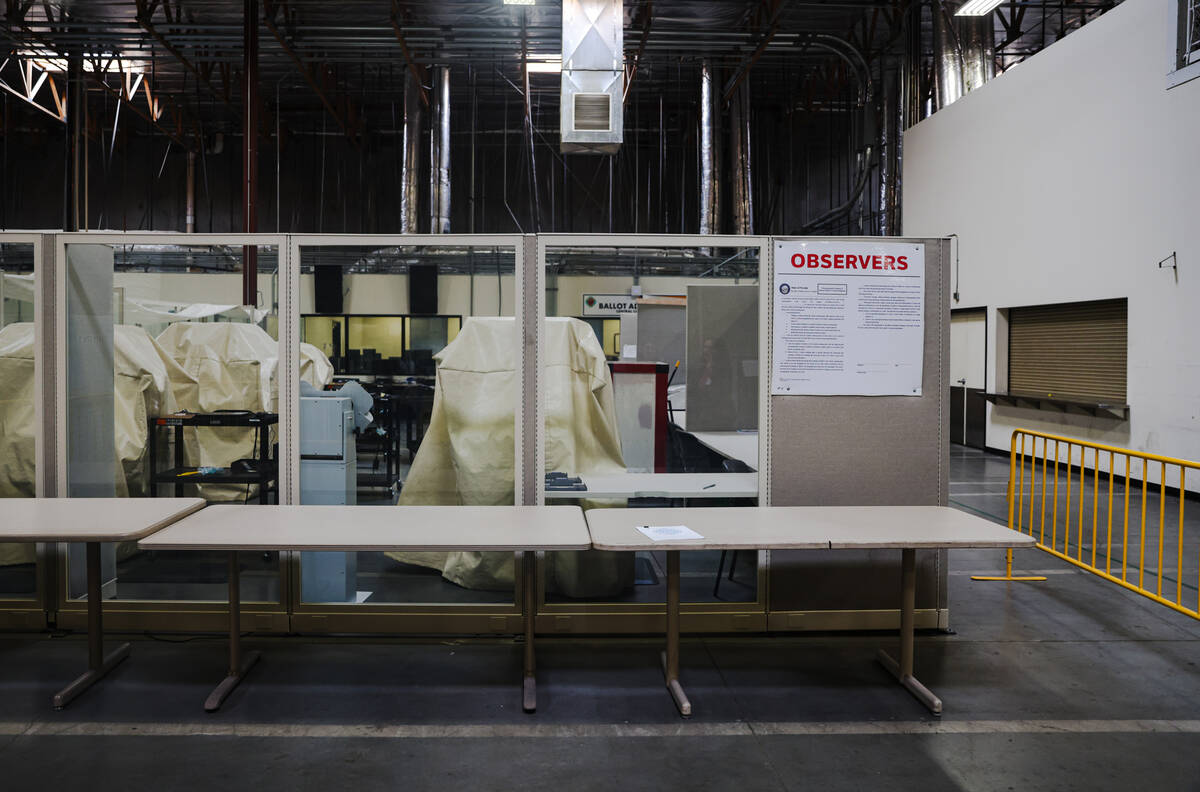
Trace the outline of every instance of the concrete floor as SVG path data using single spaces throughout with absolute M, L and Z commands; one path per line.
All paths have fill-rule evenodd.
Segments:
M 874 650 L 896 642 L 887 634 L 691 638 L 684 641 L 682 678 L 697 714 L 681 721 L 661 684 L 655 639 L 540 639 L 539 712 L 529 716 L 519 710 L 520 645 L 510 641 L 378 641 L 247 639 L 265 658 L 219 714 L 205 715 L 200 704 L 224 670 L 224 640 L 136 640 L 131 659 L 62 713 L 50 710 L 49 696 L 79 671 L 86 655 L 82 637 L 9 636 L 0 640 L 0 789 L 353 789 L 786 790 L 965 789 L 992 790 L 1200 790 L 1200 624 L 1062 563 L 1036 550 L 1018 552 L 1018 569 L 1044 571 L 1048 582 L 1015 584 L 971 582 L 970 573 L 1000 569 L 1000 551 L 951 553 L 950 591 L 953 634 L 925 634 L 917 640 L 917 675 L 946 702 L 943 718 L 934 719 L 873 662 Z M 966 508 L 1002 515 L 1008 461 L 956 447 L 953 451 L 952 500 Z

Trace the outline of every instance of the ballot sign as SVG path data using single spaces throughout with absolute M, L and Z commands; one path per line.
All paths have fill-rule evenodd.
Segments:
M 636 314 L 638 310 L 637 298 L 627 294 L 583 294 L 582 299 L 582 316 L 589 317 L 617 317 L 622 314 Z
M 773 353 L 771 395 L 921 395 L 924 342 L 924 304 L 925 284 L 924 245 L 900 242 L 793 241 L 776 243 L 773 284 Z

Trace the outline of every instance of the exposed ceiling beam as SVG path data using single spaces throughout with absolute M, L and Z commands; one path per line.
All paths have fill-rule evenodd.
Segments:
M 236 115 L 240 110 L 232 101 L 227 91 L 223 92 L 217 89 L 205 74 L 160 32 L 156 29 L 151 20 L 159 4 L 158 0 L 135 0 L 137 5 L 137 21 L 140 27 L 173 56 L 185 69 L 193 74 L 199 82 L 205 86 L 211 95 L 221 101 Z M 168 22 L 171 22 L 169 3 L 163 1 L 162 6 Z M 180 12 L 176 10 L 176 21 Z
M 766 25 L 760 24 L 758 29 L 765 29 L 755 50 L 741 62 L 733 75 L 726 84 L 722 102 L 727 104 L 740 84 L 746 79 L 750 70 L 773 40 L 778 30 L 783 8 L 783 0 L 764 0 L 759 9 L 760 14 L 766 16 Z
M 298 72 L 318 97 L 326 110 L 339 126 L 347 137 L 356 145 L 361 130 L 351 117 L 354 113 L 348 101 L 343 98 L 342 103 L 345 114 L 336 106 L 330 90 L 336 90 L 336 82 L 332 69 L 326 64 L 321 65 L 320 75 L 315 74 L 275 23 L 273 19 L 279 6 L 271 0 L 264 2 L 264 24 L 293 63 Z
M 429 99 L 426 86 L 429 82 L 426 68 L 415 60 L 409 47 L 400 24 L 400 9 L 398 0 L 392 0 L 392 13 L 390 17 L 391 26 L 405 58 L 407 66 L 420 90 L 420 97 L 424 107 L 429 108 Z
M 644 55 L 651 29 L 653 17 L 653 0 L 646 0 L 645 4 L 641 9 L 641 15 L 642 31 L 638 48 L 635 54 L 632 66 L 625 81 L 624 92 L 624 101 L 628 101 L 630 94 L 630 88 L 637 73 Z

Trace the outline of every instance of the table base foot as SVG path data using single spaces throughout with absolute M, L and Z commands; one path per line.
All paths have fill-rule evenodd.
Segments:
M 52 701 L 54 710 L 60 710 L 102 678 L 130 655 L 130 643 L 123 643 L 106 656 L 98 668 L 90 668 L 54 696 Z
M 523 680 L 523 710 L 528 713 L 535 712 L 537 707 L 537 688 L 536 677 L 531 674 L 526 674 Z
M 227 675 L 212 692 L 205 701 L 204 708 L 206 712 L 214 712 L 218 710 L 224 701 L 242 681 L 250 670 L 258 661 L 261 655 L 260 651 L 251 651 L 246 654 L 241 665 L 236 674 Z
M 682 717 L 690 717 L 692 713 L 692 706 L 680 683 L 676 677 L 672 677 L 667 667 L 666 653 L 665 651 L 660 654 L 660 658 L 662 665 L 667 688 Z
M 902 674 L 898 663 L 885 650 L 878 650 L 877 659 L 897 680 L 903 686 L 935 715 L 942 715 L 942 701 L 912 675 L 906 675 Z

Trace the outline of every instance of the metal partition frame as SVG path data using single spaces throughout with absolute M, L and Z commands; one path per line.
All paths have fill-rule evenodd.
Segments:
M 511 634 L 520 632 L 523 589 L 517 574 L 512 602 L 500 604 L 411 604 L 401 603 L 359 604 L 305 603 L 302 598 L 300 574 L 301 552 L 289 552 L 287 561 L 291 571 L 287 597 L 290 601 L 291 624 L 294 631 L 310 633 L 480 633 Z M 525 296 L 521 287 L 532 247 L 532 236 L 514 235 L 433 234 L 391 235 L 317 235 L 289 235 L 286 277 L 281 280 L 289 312 L 284 315 L 285 300 L 281 300 L 280 336 L 284 354 L 296 367 L 292 379 L 299 379 L 300 275 L 303 248 L 343 246 L 404 247 L 487 247 L 512 248 L 514 257 L 514 316 L 521 330 Z M 286 406 L 281 401 L 281 420 L 288 415 L 287 444 L 281 442 L 280 455 L 289 485 L 282 503 L 299 502 L 299 456 L 298 434 L 299 386 L 290 389 Z M 522 478 L 523 438 L 520 428 L 525 425 L 527 409 L 525 399 L 517 398 L 515 411 L 514 459 L 516 503 L 522 503 L 521 494 L 527 483 Z M 515 333 L 518 366 L 524 371 L 527 345 L 522 332 Z
M 38 438 L 36 494 L 51 497 L 66 494 L 66 388 L 59 372 L 66 372 L 66 245 L 75 244 L 277 245 L 278 255 L 280 503 L 294 503 L 298 498 L 299 464 L 296 422 L 299 402 L 300 248 L 345 245 L 501 246 L 514 248 L 514 312 L 517 320 L 522 396 L 516 404 L 515 458 L 517 503 L 541 503 L 544 498 L 543 395 L 539 388 L 546 278 L 546 251 L 552 247 L 759 247 L 759 504 L 772 506 L 772 457 L 795 455 L 794 437 L 784 437 L 780 449 L 773 448 L 773 418 L 768 376 L 771 368 L 773 237 L 686 235 L 295 235 L 263 234 L 39 233 L 0 233 L 0 241 L 34 243 L 36 295 L 37 383 L 42 428 Z M 246 607 L 246 628 L 258 631 L 457 633 L 519 633 L 523 587 L 518 582 L 513 604 L 450 605 L 304 606 L 299 597 L 299 553 L 280 558 L 281 603 Z M 697 603 L 685 607 L 684 628 L 690 631 L 781 631 L 813 629 L 888 628 L 894 617 L 894 611 L 771 611 L 771 553 L 760 552 L 757 602 L 749 603 Z M 548 632 L 653 632 L 661 629 L 662 604 L 547 603 L 539 573 L 539 629 Z M 224 630 L 227 618 L 224 602 L 115 601 L 106 605 L 114 629 Z M 9 608 L 0 602 L 0 627 L 38 627 L 46 624 L 46 614 L 58 611 L 60 627 L 82 627 L 84 619 L 83 603 L 65 601 L 65 552 L 53 545 L 39 547 L 40 600 Z M 927 285 L 927 293 L 943 301 L 948 322 L 948 293 L 943 240 L 915 239 L 935 251 L 940 283 Z M 946 626 L 944 563 L 939 559 L 938 606 L 918 613 L 921 626 Z M 945 341 L 928 328 L 926 355 L 940 361 Z M 32 604 L 35 623 L 15 623 L 7 614 L 29 613 Z M 937 488 L 944 488 L 945 472 L 938 463 Z M 927 305 L 927 316 L 937 315 L 942 306 Z
M 278 276 L 280 281 L 289 270 L 287 236 L 280 234 L 243 234 L 132 232 L 74 232 L 56 234 L 53 238 L 54 359 L 56 372 L 67 372 L 67 246 L 73 244 L 94 244 L 98 245 L 275 246 L 278 253 Z M 105 624 L 112 630 L 224 631 L 228 625 L 228 608 L 225 600 L 195 601 L 110 600 L 105 603 Z M 259 632 L 287 632 L 290 628 L 288 621 L 289 566 L 280 554 L 280 601 L 276 603 L 242 603 L 243 623 L 248 629 Z M 288 343 L 281 320 L 278 343 L 280 362 L 277 377 L 280 415 L 279 430 L 280 455 L 293 440 L 287 407 L 290 393 L 298 393 L 299 361 L 287 357 Z M 86 626 L 86 604 L 84 600 L 71 600 L 67 591 L 66 546 L 60 545 L 57 552 L 55 591 L 57 598 L 57 623 L 60 628 L 81 629 Z M 56 486 L 53 496 L 64 497 L 67 491 L 67 391 L 65 380 L 55 382 L 54 401 L 55 425 L 61 428 L 54 439 Z M 280 289 L 278 317 L 298 315 L 291 302 L 292 294 L 286 289 Z M 290 481 L 284 480 L 282 467 L 277 483 L 281 503 L 289 496 Z M 298 353 L 298 340 L 289 347 Z
M 38 430 L 35 434 L 35 497 L 48 497 L 55 493 L 56 469 L 53 455 L 55 422 L 53 409 L 48 409 L 47 397 L 55 392 L 55 366 L 46 366 L 46 361 L 53 360 L 54 326 L 52 312 L 45 307 L 53 304 L 46 296 L 53 293 L 54 272 L 44 264 L 50 259 L 54 235 L 34 232 L 0 232 L 0 244 L 27 244 L 32 247 L 34 284 L 34 407 Z M 54 548 L 52 544 L 37 543 L 35 553 L 35 591 L 33 599 L 0 599 L 0 629 L 43 629 L 47 624 L 47 613 L 53 606 Z
M 546 316 L 545 288 L 548 248 L 574 247 L 759 248 L 759 393 L 758 504 L 770 505 L 770 433 L 769 366 L 770 316 L 768 312 L 772 266 L 772 240 L 765 236 L 629 234 L 550 234 L 536 236 L 536 264 L 523 283 L 531 296 L 524 315 L 528 342 L 536 356 L 525 372 L 536 395 L 533 410 L 526 413 L 523 432 L 535 445 L 526 455 L 526 475 L 535 489 L 533 503 L 544 503 L 544 392 L 537 386 L 543 357 L 542 321 Z M 666 603 L 550 603 L 546 601 L 544 565 L 539 565 L 538 628 L 547 632 L 607 632 L 642 633 L 660 631 Z M 682 610 L 683 629 L 693 632 L 766 631 L 769 551 L 758 552 L 756 596 L 755 602 L 727 603 L 683 603 Z

